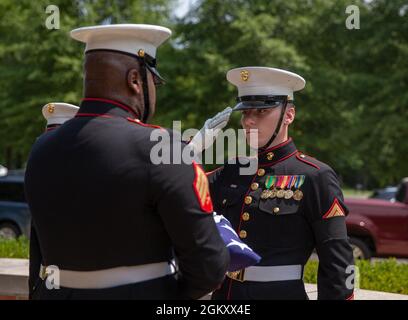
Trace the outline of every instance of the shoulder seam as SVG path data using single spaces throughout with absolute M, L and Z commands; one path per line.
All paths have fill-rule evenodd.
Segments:
M 214 173 L 218 171 L 219 170 L 223 169 L 224 167 L 225 166 L 220 166 L 222 167 L 219 167 L 211 171 L 207 172 L 204 173 L 208 176 L 209 176 L 209 175 Z
M 304 159 L 305 158 L 300 157 L 300 153 L 301 154 L 303 153 L 299 152 L 296 154 L 296 158 L 300 161 L 316 168 L 316 169 L 320 170 L 320 167 L 317 165 L 311 162 Z
M 137 124 L 141 126 L 146 127 L 157 129 L 166 130 L 163 127 L 155 125 L 147 124 L 142 122 L 138 119 L 133 119 L 129 117 L 127 117 L 127 120 L 132 123 Z

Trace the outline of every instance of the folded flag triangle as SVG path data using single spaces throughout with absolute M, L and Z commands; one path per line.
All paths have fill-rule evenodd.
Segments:
M 257 264 L 261 259 L 261 257 L 251 249 L 248 245 L 241 241 L 239 237 L 233 228 L 230 222 L 222 215 L 218 215 L 214 213 L 214 219 L 219 232 L 229 252 L 230 256 L 230 263 L 228 267 L 228 272 L 236 271 Z

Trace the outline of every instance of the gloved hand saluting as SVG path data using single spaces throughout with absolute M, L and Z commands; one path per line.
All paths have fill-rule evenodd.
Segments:
M 227 124 L 229 120 L 232 111 L 232 107 L 227 107 L 222 111 L 218 113 L 213 117 L 205 121 L 204 125 L 196 135 L 192 139 L 189 144 L 190 147 L 194 149 L 197 153 L 201 153 L 212 145 L 220 132 Z

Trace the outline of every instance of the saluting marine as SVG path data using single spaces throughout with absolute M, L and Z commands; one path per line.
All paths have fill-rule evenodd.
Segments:
M 229 261 L 229 254 L 213 220 L 213 208 L 206 175 L 199 164 L 152 164 L 151 151 L 156 142 L 149 139 L 153 130 L 167 130 L 147 123 L 154 113 L 156 94 L 155 84 L 163 82 L 156 68 L 156 50 L 171 34 L 170 30 L 161 26 L 125 24 L 79 28 L 70 32 L 73 38 L 86 44 L 84 70 L 84 98 L 75 117 L 60 127 L 40 137 L 32 148 L 26 171 L 26 194 L 38 239 L 45 271 L 41 278 L 45 280 L 33 292 L 34 299 L 152 299 L 199 298 L 217 288 L 225 277 Z M 46 286 L 51 275 L 48 271 L 51 265 L 58 267 L 60 289 L 50 289 Z M 179 266 L 177 275 L 172 260 L 176 258 Z M 170 148 L 179 141 L 174 139 L 169 142 Z
M 244 67 L 230 70 L 227 74 L 227 80 L 238 88 L 238 103 L 233 110 L 242 113 L 241 123 L 247 134 L 247 143 L 258 150 L 257 158 L 248 161 L 257 161 L 257 171 L 252 175 L 240 175 L 240 169 L 249 165 L 240 159 L 236 164 L 229 163 L 208 174 L 215 211 L 229 219 L 240 238 L 263 258 L 258 264 L 236 272 L 229 272 L 221 288 L 213 294 L 213 299 L 308 299 L 302 278 L 304 267 L 315 247 L 319 258 L 318 283 L 318 299 L 353 299 L 353 281 L 349 281 L 353 275 L 353 253 L 348 241 L 345 220 L 348 210 L 344 203 L 342 194 L 336 174 L 329 166 L 299 151 L 294 142 L 288 135 L 288 127 L 295 119 L 295 110 L 293 93 L 304 88 L 305 80 L 298 75 L 284 70 L 262 67 Z M 250 130 L 258 130 L 255 134 Z

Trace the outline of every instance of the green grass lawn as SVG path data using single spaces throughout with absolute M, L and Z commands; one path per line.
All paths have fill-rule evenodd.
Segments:
M 373 192 L 374 191 L 366 190 L 359 190 L 348 188 L 344 188 L 342 189 L 344 196 L 344 197 L 361 198 L 366 198 L 370 196 Z
M 359 285 L 355 285 L 361 289 L 389 292 L 401 294 L 408 294 L 408 264 L 397 263 L 396 259 L 391 258 L 386 260 L 372 262 L 364 260 L 355 262 L 360 275 L 355 277 L 360 280 Z M 309 261 L 305 267 L 304 278 L 305 282 L 310 283 L 317 283 L 317 277 L 318 261 Z M 358 283 L 358 279 L 357 281 L 354 283 Z
M 408 264 L 403 264 L 397 263 L 396 259 L 388 259 L 388 260 L 372 262 L 366 261 L 357 261 L 356 265 L 359 270 L 359 276 L 360 280 L 359 287 L 363 289 L 396 293 L 403 294 L 408 294 Z M 17 240 L 0 240 L 0 258 L 29 258 L 29 242 L 27 238 L 22 237 Z M 308 283 L 317 283 L 317 277 L 318 261 L 309 261 L 305 267 L 304 280 Z
M 29 241 L 28 239 L 24 237 L 20 237 L 19 239 L 15 240 L 9 240 L 1 239 L 0 237 L 0 258 L 28 258 L 29 254 Z

